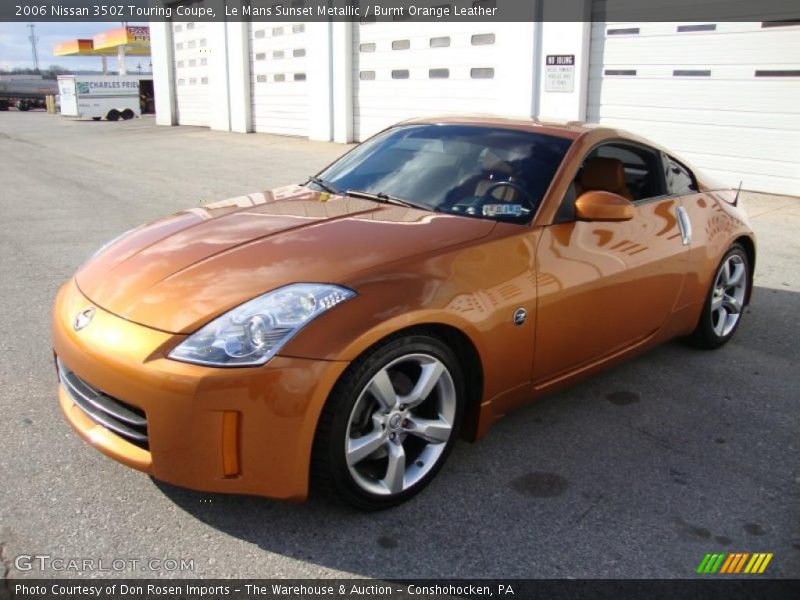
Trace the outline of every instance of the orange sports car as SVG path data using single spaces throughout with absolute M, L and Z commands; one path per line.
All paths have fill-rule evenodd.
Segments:
M 102 247 L 59 292 L 53 314 L 53 345 L 59 377 L 58 399 L 68 421 L 81 437 L 110 457 L 167 482 L 196 489 L 302 500 L 317 486 L 363 509 L 383 508 L 407 500 L 422 490 L 441 468 L 456 438 L 480 439 L 494 421 L 513 408 L 671 338 L 683 336 L 706 348 L 717 348 L 732 338 L 750 296 L 755 256 L 754 237 L 735 190 L 716 186 L 666 149 L 617 129 L 488 118 L 442 118 L 408 121 L 388 129 L 361 144 L 305 183 L 189 209 L 130 231 Z

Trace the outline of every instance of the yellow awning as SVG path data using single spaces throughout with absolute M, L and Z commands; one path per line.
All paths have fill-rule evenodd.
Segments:
M 128 26 L 114 29 L 95 35 L 93 39 L 94 49 L 97 51 L 104 51 L 110 49 L 116 50 L 119 46 L 125 46 L 127 54 L 150 55 L 150 31 L 148 26 Z
M 124 45 L 126 56 L 149 56 L 151 52 L 149 26 L 128 26 L 114 29 L 95 35 L 93 39 L 78 39 L 70 40 L 56 44 L 53 49 L 53 55 L 58 56 L 116 56 L 120 47 Z

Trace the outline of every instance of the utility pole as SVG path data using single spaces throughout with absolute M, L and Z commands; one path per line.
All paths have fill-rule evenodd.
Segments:
M 28 24 L 27 26 L 30 31 L 29 40 L 31 44 L 32 53 L 34 68 L 35 73 L 39 75 L 40 71 L 38 54 L 37 45 L 38 39 L 35 34 L 35 24 Z

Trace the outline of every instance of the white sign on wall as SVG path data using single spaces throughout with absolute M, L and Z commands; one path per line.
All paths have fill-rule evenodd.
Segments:
M 546 55 L 545 66 L 545 92 L 574 92 L 575 70 L 575 55 Z

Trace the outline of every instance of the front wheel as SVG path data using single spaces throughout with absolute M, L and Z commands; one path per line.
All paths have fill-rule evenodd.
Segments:
M 434 477 L 444 462 L 454 442 L 462 414 L 463 378 L 458 360 L 450 348 L 438 339 L 423 333 L 392 339 L 375 348 L 353 363 L 334 388 L 323 410 L 314 444 L 312 463 L 313 483 L 352 505 L 365 510 L 376 510 L 398 505 L 419 493 Z
M 719 348 L 731 339 L 739 325 L 751 285 L 751 274 L 748 256 L 743 247 L 737 243 L 730 248 L 723 258 L 717 270 L 703 308 L 699 323 L 689 339 L 695 346 L 711 349 Z

